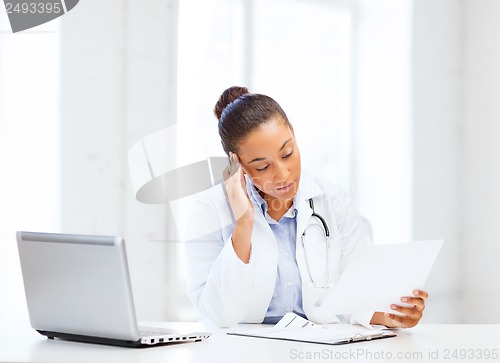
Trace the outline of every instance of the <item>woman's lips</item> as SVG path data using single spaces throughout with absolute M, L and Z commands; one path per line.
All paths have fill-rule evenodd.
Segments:
M 276 188 L 276 191 L 280 193 L 286 193 L 290 191 L 293 188 L 294 182 L 291 182 L 282 187 Z

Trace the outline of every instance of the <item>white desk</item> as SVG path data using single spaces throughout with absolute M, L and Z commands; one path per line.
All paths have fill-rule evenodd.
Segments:
M 2 323 L 0 330 L 0 362 L 83 362 L 87 363 L 100 362 L 148 362 L 215 362 L 219 363 L 252 362 L 277 362 L 332 361 L 379 362 L 387 360 L 405 362 L 409 361 L 420 362 L 500 362 L 500 325 L 422 325 L 412 329 L 398 331 L 399 336 L 395 338 L 337 346 L 282 341 L 225 335 L 226 329 L 211 329 L 213 335 L 207 340 L 203 342 L 137 349 L 116 347 L 57 340 L 48 340 L 24 324 L 19 326 L 6 326 Z M 190 323 L 168 324 L 168 326 L 196 329 L 204 328 L 200 324 Z M 258 325 L 239 325 L 238 329 L 256 328 Z M 489 352 L 490 358 L 485 358 Z

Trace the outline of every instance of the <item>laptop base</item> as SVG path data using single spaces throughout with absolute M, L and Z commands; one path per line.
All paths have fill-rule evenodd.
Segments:
M 100 344 L 117 346 L 124 347 L 135 348 L 139 348 L 152 347 L 160 345 L 168 345 L 189 342 L 193 341 L 183 341 L 173 342 L 157 343 L 153 345 L 149 344 L 145 344 L 141 343 L 141 340 L 133 341 L 116 339 L 99 337 L 90 336 L 75 334 L 64 333 L 49 331 L 37 330 L 40 334 L 45 336 L 51 339 L 59 338 L 60 339 L 88 343 Z M 201 340 L 195 340 L 200 342 Z

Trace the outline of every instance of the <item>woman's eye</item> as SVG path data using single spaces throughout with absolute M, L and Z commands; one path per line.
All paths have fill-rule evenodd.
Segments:
M 291 156 L 293 154 L 293 150 L 291 151 L 287 154 L 284 156 L 283 157 L 283 158 L 287 158 Z
M 269 165 L 264 166 L 266 167 L 260 168 L 255 169 L 260 172 L 261 172 L 265 171 L 268 167 Z

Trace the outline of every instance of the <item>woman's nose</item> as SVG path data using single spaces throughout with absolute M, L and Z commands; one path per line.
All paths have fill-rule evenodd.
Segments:
M 282 164 L 278 164 L 276 169 L 275 176 L 275 180 L 278 181 L 288 181 L 288 180 L 290 173 L 289 168 Z

